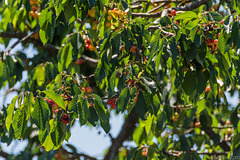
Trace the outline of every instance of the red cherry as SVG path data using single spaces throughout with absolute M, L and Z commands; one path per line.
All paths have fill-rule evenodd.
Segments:
M 91 39 L 87 39 L 86 43 L 89 44 L 93 43 L 92 42 Z
M 89 50 L 90 46 L 88 43 L 85 47 L 86 50 Z
M 53 100 L 48 100 L 48 101 L 52 106 L 54 104 Z
M 34 13 L 36 9 L 35 6 L 32 6 L 32 10 Z
M 65 114 L 63 116 L 64 119 L 68 118 L 68 116 L 69 115 Z
M 172 10 L 171 12 L 171 16 L 176 16 L 176 10 Z
M 224 21 L 224 18 L 220 23 L 223 25 Z
M 56 115 L 57 115 L 57 114 L 59 111 L 59 109 L 57 109 L 54 111 Z
M 63 118 L 62 116 L 61 120 L 63 123 L 67 125 L 69 122 L 69 118 L 67 117 L 68 118 Z
M 79 59 L 74 63 L 77 64 L 82 64 L 83 62 L 83 60 L 81 58 Z
M 86 90 L 87 93 L 91 93 L 92 92 L 92 88 L 91 87 L 87 87 Z

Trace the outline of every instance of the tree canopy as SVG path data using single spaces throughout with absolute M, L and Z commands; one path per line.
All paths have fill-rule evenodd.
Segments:
M 11 103 L 0 107 L 0 142 L 10 144 L 15 139 L 28 139 L 28 144 L 24 151 L 16 155 L 11 155 L 0 148 L 0 156 L 9 159 L 32 159 L 35 155 L 40 159 L 54 159 L 58 160 L 67 159 L 98 159 L 82 153 L 78 153 L 75 147 L 69 144 L 70 151 L 62 147 L 62 143 L 71 137 L 71 129 L 72 125 L 102 127 L 111 140 L 111 144 L 105 154 L 104 160 L 147 159 L 201 159 L 240 158 L 240 140 L 239 105 L 231 106 L 225 94 L 235 95 L 240 93 L 240 64 L 239 60 L 240 46 L 240 0 L 133 0 L 0 0 L 0 44 L 4 45 L 6 49 L 0 52 L 0 89 L 8 88 L 6 95 L 11 92 L 16 92 L 17 96 L 13 97 Z M 110 114 L 112 110 L 117 114 L 124 113 L 125 121 L 117 137 L 113 137 L 108 133 L 111 129 L 109 122 Z M 37 53 L 31 56 L 24 50 L 18 48 L 16 52 L 12 52 L 20 42 L 24 48 L 29 48 L 32 44 Z M 21 87 L 16 89 L 15 85 L 23 79 L 23 73 L 27 73 L 27 80 L 21 83 Z M 133 141 L 137 147 L 123 146 L 124 141 Z M 17 40 L 13 43 L 9 43 L 12 39 Z

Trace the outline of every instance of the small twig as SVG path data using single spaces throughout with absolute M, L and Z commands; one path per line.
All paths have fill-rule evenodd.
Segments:
M 208 5 L 208 0 L 199 0 L 195 1 L 191 3 L 188 5 L 180 7 L 176 7 L 175 9 L 175 7 L 171 8 L 168 9 L 169 13 L 171 10 L 182 11 L 189 11 L 195 9 L 204 4 Z M 160 12 L 152 13 L 132 13 L 132 16 L 139 17 L 146 17 L 148 18 L 161 17 L 161 10 Z
M 148 30 L 155 29 L 153 30 L 161 29 L 161 33 L 165 36 L 175 36 L 175 34 L 170 32 L 164 31 L 163 28 L 162 30 L 160 26 L 150 26 L 149 25 Z
M 210 153 L 208 152 L 198 152 L 191 150 L 186 152 L 193 152 L 197 154 L 202 155 L 215 156 L 226 155 L 229 153 L 227 152 L 214 152 L 214 151 Z M 183 151 L 176 151 L 172 150 L 166 151 L 164 150 L 163 152 L 168 155 L 171 156 L 178 156 L 179 153 L 183 153 Z
M 231 14 L 235 13 L 237 11 L 233 10 L 231 3 L 231 0 L 225 0 L 229 7 Z
M 151 13 L 157 10 L 166 5 L 170 3 L 171 2 L 166 2 L 162 4 L 161 5 L 156 7 L 157 8 L 154 8 L 146 13 Z
M 21 39 L 20 39 L 13 44 L 6 52 L 6 56 L 8 56 L 11 50 L 15 47 L 20 43 L 24 42 L 25 41 L 34 34 L 40 30 L 38 29 L 34 32 L 33 32 L 30 34 L 26 36 Z
M 120 61 L 125 58 L 129 56 L 130 55 L 130 51 L 129 53 L 121 57 L 119 60 Z

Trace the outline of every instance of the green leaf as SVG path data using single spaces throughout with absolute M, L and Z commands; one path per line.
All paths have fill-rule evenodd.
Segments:
M 26 114 L 24 108 L 18 108 L 14 115 L 13 122 L 13 127 L 15 136 L 17 139 L 21 139 L 22 136 L 24 132 L 24 130 L 26 126 L 27 122 L 26 118 Z
M 239 44 L 240 40 L 240 26 L 239 22 L 234 22 L 233 25 L 232 29 L 231 36 L 233 40 L 234 46 L 238 46 L 237 47 L 238 50 L 240 47 L 240 42 Z
M 95 0 L 87 0 L 90 8 L 92 8 L 94 6 L 95 2 Z
M 70 113 L 72 111 L 77 112 L 78 105 L 77 105 L 79 97 L 78 95 L 75 95 L 73 99 L 72 100 L 69 105 L 68 110 Z
M 97 68 L 94 74 L 95 82 L 96 80 L 97 85 L 100 85 L 105 77 L 106 77 L 106 73 L 103 66 L 101 61 L 99 61 Z
M 75 60 L 78 60 L 76 59 L 80 56 L 78 55 L 81 55 L 81 51 L 82 53 L 84 49 L 83 47 L 82 40 L 80 33 L 74 33 L 70 38 L 70 40 L 73 50 L 72 58 Z
M 173 59 L 174 60 L 176 60 L 179 55 L 179 51 L 177 47 L 177 43 L 175 38 L 173 36 L 170 40 L 169 38 L 166 48 L 167 51 Z
M 101 121 L 106 122 L 110 121 L 109 120 L 108 116 L 106 112 L 106 110 L 102 102 L 101 96 L 100 98 L 98 95 L 94 94 L 93 95 L 95 99 L 95 108 L 98 115 Z
M 43 130 L 45 127 L 45 125 L 48 120 L 50 111 L 49 110 L 48 104 L 46 102 L 42 97 L 36 97 L 34 105 L 34 110 L 31 115 L 32 121 L 37 125 L 40 130 Z
M 220 14 L 214 11 L 209 11 L 208 14 L 209 14 L 212 21 L 215 21 L 220 22 L 223 18 Z
M 72 61 L 72 45 L 69 43 L 68 43 L 66 44 L 60 49 L 58 55 L 59 53 L 58 58 L 58 68 L 59 72 L 65 71 L 64 70 L 65 68 L 66 70 L 71 63 Z
M 129 6 L 127 2 L 124 1 L 126 0 L 121 0 L 121 3 L 124 9 L 125 10 L 129 8 Z
M 154 116 L 149 115 L 147 118 L 147 119 L 145 123 L 145 129 L 147 136 L 149 135 L 152 127 L 152 121 L 153 123 Z
M 181 134 L 179 137 L 180 145 L 181 143 L 181 148 L 179 149 L 186 151 L 188 151 L 190 147 L 190 145 L 188 139 L 184 136 L 186 135 Z
M 133 139 L 138 146 L 140 146 L 143 140 L 146 136 L 145 128 L 140 125 L 134 130 L 133 137 Z
M 0 87 L 2 87 L 2 84 L 8 79 L 8 75 L 7 66 L 1 59 L 0 64 Z
M 191 95 L 193 92 L 197 87 L 196 79 L 196 75 L 191 71 L 189 70 L 186 74 L 184 78 L 184 80 L 182 84 L 182 87 L 187 95 Z
M 240 155 L 240 145 L 238 145 L 238 147 L 234 149 L 232 157 L 233 156 L 234 158 L 234 156 L 239 157 Z
M 63 128 L 59 125 L 61 124 L 56 121 L 53 121 L 55 122 L 49 125 L 54 125 L 53 128 L 53 130 L 50 135 L 51 135 L 51 138 L 54 145 L 55 146 L 57 147 L 61 145 L 66 135 L 66 132 L 63 132 L 61 128 Z
M 141 119 L 145 120 L 146 106 L 145 98 L 143 94 L 143 91 L 139 90 L 138 95 L 137 101 L 135 105 L 136 112 L 137 112 Z
M 47 19 L 48 8 L 45 8 L 45 9 L 41 11 L 41 13 L 39 17 L 39 24 L 41 28 L 42 28 L 45 23 Z
M 186 12 L 179 14 L 176 15 L 174 19 L 175 20 L 183 19 L 186 20 L 196 18 L 198 18 L 197 14 L 194 12 L 190 11 L 186 11 Z
M 157 127 L 160 132 L 162 132 L 164 130 L 167 118 L 166 114 L 163 110 L 162 113 L 161 111 L 157 118 Z
M 10 127 L 13 121 L 13 115 L 15 106 L 18 96 L 15 96 L 12 100 L 11 104 L 8 106 L 7 114 L 6 121 L 5 120 L 6 127 L 9 133 L 10 130 Z
M 34 97 L 32 92 L 25 92 L 24 102 L 23 103 L 25 111 L 26 111 L 27 117 L 28 118 L 31 114 L 34 109 Z
M 45 67 L 43 65 L 39 65 L 36 69 L 35 72 L 34 76 L 35 76 L 38 86 L 42 86 L 45 82 Z
M 50 133 L 46 138 L 43 144 L 42 145 L 47 152 L 53 149 L 54 145 L 54 144 L 51 138 L 51 137 Z
M 121 112 L 124 112 L 128 103 L 130 99 L 130 92 L 128 87 L 125 87 L 122 91 L 117 100 L 116 105 Z
M 115 70 L 112 74 L 109 80 L 108 85 L 108 99 L 109 99 L 114 95 L 115 91 L 114 92 L 115 88 L 116 77 L 118 70 Z
M 81 97 L 80 101 L 80 105 L 78 105 L 78 111 L 80 124 L 83 125 L 87 122 L 89 113 L 88 114 L 89 110 L 89 106 L 88 102 L 86 98 Z
M 55 92 L 49 90 L 46 90 L 42 92 L 45 93 L 47 97 L 51 99 L 58 105 L 63 109 L 66 110 L 66 109 L 63 99 L 60 95 L 55 93 Z
M 225 52 L 225 42 L 226 44 L 224 37 L 224 31 L 223 29 L 220 33 L 219 37 L 218 38 L 218 47 L 221 53 L 224 54 Z
M 88 121 L 94 126 L 96 126 L 96 122 L 97 122 L 99 118 L 97 114 L 95 109 L 93 107 L 89 107 L 89 111 L 88 114 L 89 112 L 88 117 Z
M 162 40 L 160 34 L 161 36 L 161 30 L 159 29 L 155 31 L 151 39 L 150 44 L 150 48 L 151 46 L 150 50 L 150 54 L 152 55 L 156 52 L 160 50 L 162 50 L 163 45 Z

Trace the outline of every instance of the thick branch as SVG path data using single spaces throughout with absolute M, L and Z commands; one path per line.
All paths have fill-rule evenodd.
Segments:
M 113 160 L 115 156 L 118 152 L 119 148 L 122 146 L 123 142 L 127 140 L 132 135 L 138 121 L 138 115 L 134 109 L 133 109 L 126 119 L 119 134 L 118 134 L 117 138 L 116 138 L 112 140 L 112 144 L 109 149 L 104 159 L 105 160 Z
M 2 150 L 0 147 L 0 157 L 2 157 L 6 159 L 10 156 L 9 154 L 3 151 Z
M 175 8 L 176 11 L 189 11 L 195 9 L 204 4 L 208 5 L 206 4 L 208 4 L 208 0 L 198 0 L 194 2 L 193 2 L 188 5 L 180 7 Z
M 194 152 L 200 155 L 216 156 L 227 155 L 228 154 L 228 152 L 210 152 L 212 153 L 208 152 L 203 152 L 189 151 L 190 152 Z M 171 150 L 167 151 L 164 150 L 164 154 L 171 156 L 178 156 L 180 152 L 181 153 L 183 152 L 181 151 L 175 151 Z
M 51 54 L 58 54 L 59 48 L 60 47 L 57 47 L 49 43 L 46 43 L 44 46 L 43 43 L 41 41 L 30 37 L 28 37 L 29 36 L 23 33 L 7 32 L 0 32 L 0 37 L 5 38 L 17 38 L 22 40 L 23 38 L 27 36 L 26 40 L 25 38 L 24 41 L 24 43 L 32 43 L 37 47 L 41 48 L 48 51 L 50 55 Z M 88 65 L 92 67 L 96 67 L 98 62 L 99 62 L 99 60 L 94 59 L 90 57 L 83 55 L 82 54 L 82 58 Z M 22 42 L 23 42 L 23 41 L 19 41 Z
M 210 138 L 210 139 L 214 139 L 218 136 L 217 135 L 212 129 L 213 128 L 206 128 L 208 129 L 203 129 L 205 132 Z M 225 140 L 221 140 L 223 141 L 218 144 L 225 152 L 227 152 L 231 150 L 231 148 L 230 147 Z
M 189 5 L 173 8 L 167 9 L 170 11 L 174 9 L 174 10 L 179 11 L 189 11 L 195 9 L 204 4 L 208 4 L 208 0 L 199 0 L 195 1 L 191 3 Z M 132 16 L 142 17 L 146 17 L 150 18 L 159 17 L 161 16 L 161 13 L 162 11 L 154 13 L 132 13 Z

